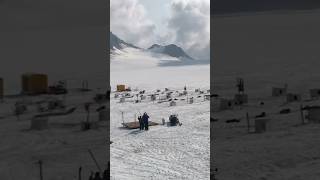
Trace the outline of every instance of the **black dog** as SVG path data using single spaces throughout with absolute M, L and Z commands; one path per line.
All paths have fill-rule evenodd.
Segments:
M 291 110 L 289 109 L 284 109 L 280 111 L 280 114 L 287 114 L 291 112 Z
M 263 111 L 260 115 L 256 115 L 255 118 L 259 118 L 267 116 L 266 115 L 265 111 L 264 113 Z
M 240 119 L 229 119 L 231 120 L 226 120 L 226 123 L 239 123 L 240 121 Z
M 219 119 L 211 118 L 210 117 L 210 122 L 217 122 L 218 120 Z

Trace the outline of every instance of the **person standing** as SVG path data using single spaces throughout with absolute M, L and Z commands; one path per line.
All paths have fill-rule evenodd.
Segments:
M 143 130 L 144 128 L 144 124 L 141 116 L 138 117 L 140 128 L 140 130 Z
M 145 127 L 145 129 L 147 132 L 149 127 L 148 123 L 149 117 L 146 112 L 145 112 L 142 117 L 143 122 Z
M 108 174 L 109 170 L 105 170 L 103 173 L 103 175 L 102 180 L 106 180 L 110 179 L 110 174 L 109 172 Z
M 93 180 L 94 176 L 94 174 L 92 170 L 89 178 L 89 180 Z
M 96 172 L 95 175 L 94 179 L 92 180 L 102 180 L 101 175 L 100 177 L 100 172 Z

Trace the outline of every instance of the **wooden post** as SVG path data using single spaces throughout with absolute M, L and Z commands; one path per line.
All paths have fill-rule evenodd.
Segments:
M 247 123 L 247 128 L 249 134 L 250 132 L 250 126 L 249 113 L 247 111 L 246 115 Z
M 3 83 L 3 79 L 1 77 L 0 80 L 0 102 L 3 103 L 4 91 Z
M 108 175 L 106 176 L 110 177 L 110 161 L 108 161 L 108 167 L 107 171 Z
M 301 103 L 300 105 L 300 110 L 301 116 L 302 124 L 305 124 L 304 119 L 303 107 Z
M 85 105 L 85 109 L 87 112 L 87 123 L 89 123 L 90 111 L 90 103 L 86 103 Z
M 102 174 L 102 171 L 99 165 L 92 152 L 89 148 L 88 151 L 89 152 L 97 167 L 100 173 Z
M 17 115 L 16 114 L 17 117 L 18 122 L 20 120 L 20 116 L 18 112 Z
M 20 113 L 19 106 L 16 101 L 15 108 L 15 114 L 17 118 L 18 122 L 20 119 Z
M 67 80 L 64 80 L 64 87 L 67 91 Z
M 188 95 L 187 96 L 187 105 L 189 101 Z
M 154 99 L 152 94 L 150 97 L 154 105 Z
M 67 102 L 66 104 L 66 94 L 64 94 L 63 97 L 63 102 L 66 107 Z
M 82 167 L 80 165 L 78 175 L 78 180 L 81 180 L 81 175 Z
M 88 110 L 87 117 L 87 121 L 89 124 L 90 111 L 91 110 Z
M 64 85 L 63 89 L 64 87 L 66 91 L 67 91 L 67 81 L 68 80 L 62 80 L 62 81 Z M 64 105 L 66 105 L 66 96 L 67 92 L 66 93 L 63 94 L 63 97 Z
M 124 113 L 125 112 L 121 111 L 122 115 L 122 121 L 124 124 Z
M 42 167 L 43 162 L 40 160 L 38 162 L 39 166 L 40 178 L 40 180 L 43 180 L 43 176 Z

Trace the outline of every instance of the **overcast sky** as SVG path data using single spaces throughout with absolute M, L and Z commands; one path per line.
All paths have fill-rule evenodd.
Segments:
M 147 48 L 156 43 L 163 45 L 172 44 L 172 43 L 182 47 L 188 54 L 197 59 L 209 59 L 210 53 L 210 0 L 159 0 L 155 1 L 147 0 L 111 0 L 111 15 L 110 19 L 111 31 L 127 42 L 134 44 L 143 48 Z
M 69 78 L 76 78 L 83 79 L 100 74 L 102 78 L 106 79 L 109 74 L 107 71 L 107 63 L 105 54 L 107 29 L 106 24 L 106 0 L 97 0 L 93 1 L 89 0 L 0 0 L 0 20 L 1 24 L 0 33 L 0 77 L 4 77 L 6 89 L 20 88 L 20 77 L 22 73 L 29 72 L 36 72 L 48 74 L 49 80 Z
M 320 1 L 316 0 L 213 0 L 212 9 L 211 9 L 214 14 L 226 14 L 233 13 L 254 12 L 266 11 L 283 10 L 301 10 L 316 9 L 320 8 Z

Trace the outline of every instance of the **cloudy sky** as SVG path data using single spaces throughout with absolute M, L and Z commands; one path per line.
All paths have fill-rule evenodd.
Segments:
M 76 78 L 83 79 L 92 76 L 100 75 L 106 78 L 109 74 L 107 71 L 107 64 L 105 52 L 107 27 L 106 26 L 106 0 L 97 0 L 93 1 L 87 0 L 0 0 L 0 20 L 1 24 L 0 33 L 0 77 L 5 78 L 5 89 L 18 89 L 20 86 L 20 74 L 27 72 L 36 72 L 48 74 L 49 80 L 53 80 L 63 78 Z
M 209 59 L 210 55 L 210 0 L 159 0 L 155 1 L 151 0 L 111 0 L 110 6 L 111 10 L 110 15 L 110 21 L 111 31 L 127 42 L 131 43 L 143 48 L 147 48 L 156 43 L 163 45 L 165 45 L 173 43 L 183 48 L 188 54 L 197 59 Z
M 320 8 L 320 1 L 314 0 L 213 0 L 213 6 L 212 10 L 213 14 L 227 14 L 232 13 L 253 12 L 265 11 L 284 10 L 303 10 L 316 9 Z

